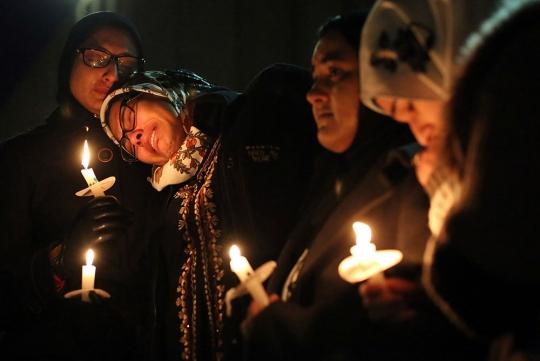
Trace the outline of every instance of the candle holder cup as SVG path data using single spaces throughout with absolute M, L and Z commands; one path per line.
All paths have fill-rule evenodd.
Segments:
M 114 185 L 116 178 L 112 176 L 92 184 L 89 186 L 75 193 L 75 195 L 80 197 L 91 196 L 104 196 L 106 191 Z
M 379 251 L 375 251 L 374 258 L 367 260 L 361 260 L 352 255 L 342 260 L 338 268 L 338 272 L 342 279 L 350 283 L 358 283 L 371 278 L 375 281 L 382 283 L 384 279 L 382 272 L 392 267 L 400 262 L 403 257 L 402 253 L 398 250 L 381 250 Z
M 90 302 L 89 295 L 90 291 L 96 292 L 95 293 L 99 296 L 107 299 L 111 298 L 111 296 L 107 291 L 100 289 L 93 288 L 91 289 L 80 289 L 68 292 L 64 295 L 64 298 L 74 298 L 80 296 L 83 302 Z
M 226 308 L 226 312 L 227 316 L 231 316 L 232 312 L 232 301 L 237 298 L 245 295 L 251 293 L 253 286 L 260 287 L 262 283 L 267 280 L 274 270 L 277 264 L 275 261 L 268 261 L 255 270 L 252 274 L 249 275 L 247 279 L 242 282 L 236 287 L 232 288 L 227 291 L 225 296 Z M 264 306 L 268 305 L 268 298 L 265 292 L 263 293 L 266 297 L 266 302 L 264 302 Z

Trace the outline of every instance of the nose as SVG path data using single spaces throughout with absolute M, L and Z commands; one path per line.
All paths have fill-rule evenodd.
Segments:
M 329 98 L 328 92 L 326 88 L 321 82 L 316 80 L 313 84 L 310 90 L 307 92 L 306 97 L 307 101 L 312 105 L 314 105 L 317 103 L 327 101 Z
M 105 81 L 111 84 L 116 83 L 119 79 L 119 75 L 117 63 L 115 59 L 111 59 L 110 63 L 104 68 L 105 72 L 103 76 Z
M 134 130 L 130 132 L 125 135 L 133 145 L 138 146 L 142 146 L 143 129 L 134 129 Z

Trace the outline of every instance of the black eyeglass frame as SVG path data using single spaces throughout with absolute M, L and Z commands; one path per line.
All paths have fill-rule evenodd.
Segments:
M 121 137 L 118 142 L 121 152 L 122 159 L 127 162 L 135 162 L 139 160 L 136 157 L 136 147 L 129 139 L 126 134 L 134 130 L 136 126 L 136 109 L 130 104 L 140 97 L 144 93 L 137 92 L 131 96 L 127 96 L 122 99 L 120 103 L 119 114 L 119 124 L 121 132 Z M 124 116 L 126 108 L 133 113 L 133 119 L 132 124 L 128 124 L 127 127 L 124 120 Z M 128 121 L 130 118 L 128 116 Z
M 105 49 L 96 48 L 88 47 L 83 47 L 76 49 L 77 53 L 82 55 L 82 57 L 84 64 L 92 68 L 104 68 L 108 66 L 113 60 L 119 73 L 121 73 L 126 76 L 128 76 L 142 69 L 146 59 L 140 57 L 129 55 L 115 55 Z M 92 64 L 87 58 L 85 54 L 88 50 L 96 51 L 102 53 L 106 54 L 108 57 L 106 63 L 100 64 Z M 128 73 L 123 73 L 121 70 L 124 66 L 119 63 L 119 60 L 123 58 L 129 58 L 136 59 L 137 63 L 136 68 L 132 71 Z

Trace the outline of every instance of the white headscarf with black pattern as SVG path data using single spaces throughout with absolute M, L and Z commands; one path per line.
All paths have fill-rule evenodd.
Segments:
M 362 33 L 359 59 L 360 63 L 361 101 L 375 111 L 382 112 L 372 101 L 377 97 L 383 96 L 430 100 L 448 100 L 455 78 L 461 67 L 460 50 L 466 39 L 493 11 L 497 0 L 379 0 L 372 9 L 364 26 Z

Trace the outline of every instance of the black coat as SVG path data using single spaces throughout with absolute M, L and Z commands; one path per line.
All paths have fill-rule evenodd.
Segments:
M 66 357 L 81 358 L 76 350 L 85 349 L 88 338 L 94 340 L 94 346 L 88 354 L 89 359 L 103 353 L 113 357 L 126 354 L 109 353 L 115 346 L 110 342 L 116 332 L 112 325 L 124 319 L 132 321 L 139 333 L 146 321 L 133 316 L 143 314 L 143 292 L 150 287 L 137 284 L 148 279 L 139 268 L 147 246 L 146 239 L 145 210 L 151 207 L 157 195 L 145 179 L 146 169 L 130 165 L 122 160 L 118 149 L 102 131 L 98 120 L 78 106 L 72 105 L 70 115 L 58 108 L 47 120 L 47 124 L 3 143 L 0 150 L 0 167 L 5 170 L 0 181 L 2 187 L 0 225 L 2 291 L 1 328 L 7 331 L 2 348 L 11 350 L 13 357 L 47 359 Z M 114 175 L 117 183 L 105 193 L 116 196 L 124 206 L 134 211 L 134 223 L 126 243 L 117 244 L 120 265 L 124 276 L 112 275 L 107 268 L 100 265 L 99 246 L 96 257 L 96 287 L 109 291 L 113 297 L 104 310 L 93 310 L 90 306 L 62 299 L 62 294 L 70 290 L 80 288 L 80 278 L 69 280 L 61 293 L 55 291 L 48 255 L 51 246 L 62 241 L 78 210 L 90 199 L 75 196 L 75 192 L 88 186 L 81 173 L 82 144 L 87 138 L 92 156 L 90 164 L 99 180 Z
M 382 125 L 389 120 L 379 119 L 380 127 L 364 125 L 364 139 L 357 139 L 345 160 L 349 167 L 342 177 L 348 187 L 337 197 L 334 189 L 330 189 L 308 208 L 304 218 L 291 235 L 280 256 L 277 267 L 268 286 L 268 292 L 280 294 L 290 272 L 304 250 L 308 249 L 296 281 L 292 284 L 290 300 L 271 304 L 252 320 L 248 328 L 245 357 L 249 360 L 294 360 L 298 359 L 337 360 L 363 359 L 370 360 L 429 359 L 439 351 L 438 345 L 452 345 L 458 336 L 438 311 L 426 302 L 426 297 L 420 297 L 418 305 L 410 305 L 420 312 L 414 322 L 391 325 L 372 323 L 363 308 L 357 285 L 347 283 L 338 274 L 338 264 L 350 254 L 350 248 L 355 242 L 351 225 L 355 221 L 364 221 L 372 227 L 374 244 L 380 249 L 396 248 L 403 252 L 404 260 L 386 273 L 419 282 L 423 252 L 428 238 L 427 217 L 428 200 L 415 178 L 407 157 L 401 156 L 402 150 L 388 152 L 406 139 L 391 124 Z M 440 343 L 430 345 L 424 337 L 430 334 Z M 361 121 L 367 122 L 369 118 L 361 117 Z
M 311 175 L 313 154 L 320 150 L 316 142 L 314 122 L 305 95 L 311 84 L 310 72 L 288 65 L 275 65 L 260 73 L 243 94 L 237 96 L 230 92 L 206 94 L 197 99 L 195 122 L 198 128 L 215 139 L 215 158 L 210 154 L 196 176 L 184 184 L 170 187 L 171 198 L 167 208 L 164 227 L 160 239 L 162 257 L 159 287 L 157 348 L 160 352 L 157 359 L 177 360 L 186 349 L 181 345 L 186 335 L 179 316 L 187 311 L 191 329 L 197 328 L 196 336 L 188 336 L 188 348 L 196 341 L 195 349 L 190 350 L 201 360 L 228 359 L 239 359 L 238 324 L 248 297 L 235 304 L 234 315 L 230 320 L 224 315 L 223 292 L 239 283 L 238 278 L 230 271 L 228 249 L 234 243 L 238 244 L 254 268 L 267 260 L 276 259 L 290 229 L 299 215 L 299 207 Z M 202 190 L 204 181 L 209 181 L 206 193 L 211 190 L 211 200 L 200 191 L 196 193 L 197 202 L 191 200 L 182 207 L 184 197 L 172 195 L 187 194 L 195 186 Z M 183 269 L 194 260 L 200 265 L 193 268 L 195 285 L 182 287 Z M 182 209 L 187 209 L 186 226 L 180 230 L 178 226 Z M 203 270 L 205 261 L 211 273 L 206 277 Z M 185 298 L 179 290 L 189 290 Z M 208 165 L 210 161 L 214 170 L 211 175 Z M 191 258 L 188 253 L 194 249 L 196 255 Z M 200 234 L 196 229 L 199 225 L 204 229 Z M 198 299 L 196 307 L 193 302 L 194 297 Z

